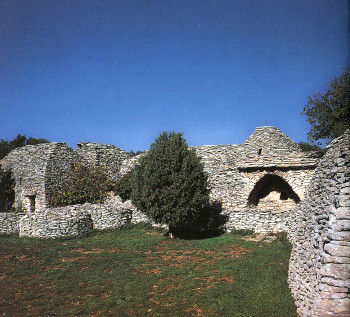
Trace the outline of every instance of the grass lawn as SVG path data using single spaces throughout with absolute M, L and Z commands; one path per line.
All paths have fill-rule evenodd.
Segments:
M 159 230 L 148 227 L 137 226 L 129 229 L 104 232 L 97 232 L 92 235 L 68 240 L 45 240 L 22 238 L 15 236 L 0 236 L 0 316 L 231 316 L 253 316 L 266 317 L 297 316 L 295 306 L 287 284 L 287 270 L 291 247 L 284 236 L 278 236 L 273 242 L 261 241 L 246 241 L 247 236 L 232 233 L 213 238 L 197 240 L 168 239 Z

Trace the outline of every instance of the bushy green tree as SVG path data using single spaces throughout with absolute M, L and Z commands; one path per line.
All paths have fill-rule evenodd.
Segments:
M 0 167 L 0 212 L 7 212 L 12 211 L 15 198 L 15 193 L 14 189 L 15 185 L 15 181 L 11 172 L 12 171 L 5 171 Z
M 77 159 L 72 162 L 66 178 L 62 180 L 60 184 L 58 184 L 59 189 L 52 188 L 48 194 L 49 204 L 54 207 L 78 204 L 82 204 L 87 202 L 92 203 L 102 203 L 104 200 L 113 189 L 115 185 L 113 181 L 108 178 L 103 169 L 86 164 Z
M 350 79 L 349 74 L 350 66 L 343 73 L 333 80 L 331 82 L 328 88 L 324 94 L 319 93 L 314 95 L 313 97 L 309 97 L 309 101 L 303 110 L 302 114 L 308 117 L 307 121 L 311 124 L 311 129 L 308 134 L 308 140 L 312 142 L 323 140 L 327 142 L 343 134 L 346 130 L 350 128 Z
M 169 226 L 169 231 L 172 232 L 176 229 L 192 226 L 196 221 L 203 209 L 208 206 L 209 200 L 209 192 L 208 177 L 203 169 L 203 165 L 194 150 L 189 149 L 187 143 L 183 138 L 181 133 L 171 133 L 163 132 L 155 141 L 151 146 L 150 151 L 140 158 L 139 163 L 132 172 L 131 179 L 132 188 L 131 193 L 131 200 L 140 210 L 144 212 L 153 220 L 157 223 L 165 224 Z

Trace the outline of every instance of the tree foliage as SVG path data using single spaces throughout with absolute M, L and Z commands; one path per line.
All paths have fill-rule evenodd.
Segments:
M 329 141 L 343 134 L 346 130 L 350 128 L 350 79 L 349 74 L 350 66 L 347 69 L 330 83 L 329 87 L 324 94 L 318 93 L 311 97 L 309 97 L 309 100 L 302 113 L 308 117 L 307 121 L 311 124 L 311 129 L 308 134 L 308 140 L 312 142 L 320 140 Z
M 190 150 L 181 133 L 171 133 L 163 132 L 155 141 L 151 146 L 150 151 L 140 158 L 139 164 L 135 168 L 130 176 L 131 192 L 130 196 L 133 203 L 139 209 L 144 212 L 153 220 L 157 223 L 168 224 L 170 232 L 174 228 L 189 226 L 195 222 L 204 208 L 208 206 L 209 200 L 209 190 L 207 174 L 203 170 L 203 165 L 194 150 Z M 125 185 L 126 193 L 129 188 Z
M 44 143 L 50 143 L 50 141 L 46 139 L 42 138 L 37 139 L 32 137 L 27 138 L 26 136 L 19 134 L 18 134 L 16 138 L 11 141 L 7 141 L 3 139 L 0 139 L 0 160 L 13 150 L 19 147 L 22 147 L 28 145 L 34 145 Z
M 0 167 L 0 212 L 8 212 L 12 211 L 14 202 L 15 200 L 15 193 L 14 189 L 15 185 L 15 181 L 11 172 L 12 171 L 5 171 Z
M 298 144 L 300 147 L 302 152 L 306 152 L 315 151 L 323 153 L 325 150 L 319 146 L 315 144 L 311 144 L 307 142 L 299 142 Z
M 58 184 L 59 189 L 52 188 L 48 194 L 49 204 L 54 207 L 71 205 L 76 204 L 82 204 L 87 202 L 92 203 L 102 203 L 104 200 L 114 188 L 114 182 L 108 178 L 102 168 L 89 165 L 82 163 L 78 158 L 72 162 L 66 178 L 62 180 L 60 184 Z

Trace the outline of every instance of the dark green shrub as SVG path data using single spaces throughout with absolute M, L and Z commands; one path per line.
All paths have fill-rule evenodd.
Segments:
M 15 190 L 14 192 L 15 184 L 15 179 L 14 179 L 11 171 L 5 171 L 0 167 L 0 212 L 9 212 L 13 210 L 13 206 L 15 199 Z
M 132 176 L 133 172 L 131 171 L 121 177 L 117 182 L 114 189 L 116 195 L 119 195 L 123 201 L 125 201 L 131 199 L 132 185 L 131 180 L 132 182 Z
M 209 188 L 207 175 L 203 170 L 203 165 L 194 150 L 190 150 L 186 142 L 180 133 L 171 133 L 163 132 L 155 141 L 151 146 L 150 151 L 142 157 L 130 176 L 131 190 L 131 200 L 136 207 L 147 214 L 155 223 L 168 224 L 170 233 L 176 231 L 176 228 L 189 227 L 193 225 L 209 202 Z
M 54 207 L 59 206 L 63 206 L 75 204 L 80 204 L 88 202 L 91 203 L 102 203 L 104 200 L 114 188 L 114 182 L 108 178 L 103 169 L 82 163 L 78 158 L 71 163 L 71 166 L 66 178 L 61 183 L 58 190 L 52 189 L 49 193 L 49 204 Z

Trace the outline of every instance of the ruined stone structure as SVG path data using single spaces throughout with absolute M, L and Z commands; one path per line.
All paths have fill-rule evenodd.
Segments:
M 290 218 L 290 209 L 303 198 L 313 172 L 319 160 L 319 156 L 314 152 L 302 152 L 298 145 L 278 129 L 273 127 L 259 127 L 243 144 L 237 145 L 201 146 L 193 148 L 202 159 L 212 187 L 211 194 L 211 201 L 222 205 L 223 214 L 227 217 L 226 230 L 237 229 L 252 229 L 262 233 L 288 230 L 287 225 Z M 103 168 L 111 179 L 116 180 L 133 168 L 142 154 L 136 157 L 114 146 L 86 142 L 79 143 L 77 149 L 73 150 L 64 143 L 56 143 L 44 144 L 22 147 L 13 151 L 0 162 L 4 169 L 12 170 L 16 183 L 15 191 L 16 195 L 15 207 L 21 206 L 26 212 L 44 212 L 49 208 L 48 201 L 48 193 L 58 189 L 63 184 L 59 180 L 65 178 L 71 163 L 77 157 L 84 163 Z M 132 221 L 145 220 L 136 209 L 129 206 L 129 210 L 133 209 Z M 117 208 L 125 208 L 118 203 L 114 209 L 109 206 L 102 207 L 110 214 L 118 213 Z M 85 208 L 80 205 L 75 210 L 80 208 L 81 212 L 85 212 Z M 115 223 L 111 216 L 110 223 Z M 65 207 L 65 211 L 71 208 Z M 16 224 L 11 227 L 17 228 Z
M 300 316 L 333 316 L 344 317 L 350 315 L 350 163 L 350 152 L 349 131 L 329 145 L 326 153 L 321 160 L 318 152 L 302 152 L 298 145 L 275 127 L 260 127 L 241 145 L 212 145 L 193 147 L 201 158 L 212 185 L 211 201 L 222 205 L 222 213 L 227 217 L 226 230 L 237 229 L 251 229 L 262 233 L 286 231 L 293 245 L 289 271 L 289 282 Z M 147 221 L 146 217 L 132 205 L 130 201 L 123 203 L 120 198 L 111 196 L 104 204 L 86 204 L 55 208 L 49 208 L 47 201 L 47 193 L 51 190 L 60 188 L 57 179 L 64 178 L 73 159 L 78 157 L 83 162 L 102 167 L 111 178 L 116 180 L 134 167 L 141 155 L 134 156 L 113 146 L 93 143 L 80 143 L 77 149 L 73 150 L 63 143 L 52 143 L 24 147 L 14 150 L 0 162 L 4 169 L 12 171 L 16 182 L 15 191 L 16 195 L 15 206 L 22 206 L 26 213 L 8 213 L 0 212 L 0 233 L 19 232 L 20 236 L 47 238 L 54 238 L 78 235 L 94 229 L 115 228 L 125 223 Z
M 59 180 L 66 177 L 67 173 L 72 161 L 77 158 L 84 162 L 94 166 L 102 167 L 110 178 L 116 180 L 120 177 L 120 168 L 122 161 L 132 156 L 130 154 L 114 146 L 95 143 L 79 143 L 77 149 L 73 150 L 64 143 L 47 143 L 36 145 L 30 145 L 16 149 L 9 153 L 0 163 L 4 169 L 12 171 L 16 182 L 15 189 L 15 207 L 20 207 L 29 212 L 45 210 L 48 206 L 48 193 L 59 188 L 63 184 Z
M 341 317 L 350 316 L 350 174 L 350 130 L 327 146 L 327 150 L 313 176 L 305 198 L 294 210 L 295 220 L 295 232 L 291 237 L 293 245 L 289 268 L 289 283 L 297 305 L 299 315 L 311 317 L 316 316 L 336 316 Z
M 319 152 L 302 152 L 300 147 L 278 129 L 273 127 L 260 127 L 241 145 L 224 145 L 195 147 L 197 154 L 201 156 L 213 187 L 211 195 L 212 200 L 222 204 L 224 214 L 228 215 L 227 229 L 252 229 L 261 233 L 287 231 L 286 225 L 290 216 L 289 210 L 304 197 L 305 191 L 319 160 Z

